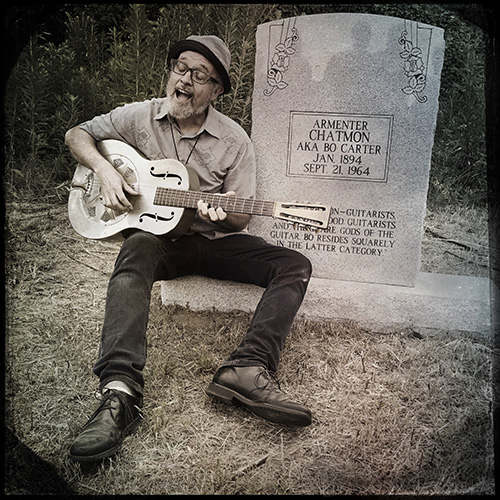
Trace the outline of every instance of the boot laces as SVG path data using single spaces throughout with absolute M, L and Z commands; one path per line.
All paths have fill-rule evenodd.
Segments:
M 269 371 L 268 369 L 264 369 L 264 370 L 258 373 L 255 377 L 254 382 L 255 386 L 259 389 L 266 389 L 270 384 L 270 389 L 276 391 L 280 392 L 281 390 L 279 381 L 277 377 L 274 373 Z M 259 384 L 260 379 L 262 378 L 264 382 Z
M 120 403 L 124 408 L 126 413 L 130 419 L 131 411 L 128 406 L 123 394 L 116 390 L 112 389 L 108 389 L 102 394 L 94 391 L 94 396 L 101 401 L 99 406 L 90 420 L 89 423 L 95 419 L 99 413 L 105 410 L 109 410 L 112 418 L 116 422 L 115 416 L 113 412 L 113 408 L 111 399 L 115 396 L 117 397 Z M 135 404 L 134 407 L 138 408 Z

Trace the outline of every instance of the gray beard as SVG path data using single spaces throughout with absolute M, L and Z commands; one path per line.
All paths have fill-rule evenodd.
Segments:
M 166 101 L 167 109 L 170 116 L 174 118 L 183 120 L 191 118 L 191 117 L 200 115 L 204 113 L 208 106 L 210 101 L 209 99 L 204 103 L 201 104 L 196 108 L 192 106 L 190 102 L 185 104 L 174 102 L 172 96 L 166 95 Z

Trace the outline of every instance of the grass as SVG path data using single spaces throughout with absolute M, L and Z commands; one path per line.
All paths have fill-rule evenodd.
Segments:
M 425 231 L 422 243 L 422 271 L 429 272 L 469 276 L 488 277 L 490 264 L 488 222 L 485 215 L 486 210 L 482 210 L 464 207 L 455 207 L 450 214 L 450 207 L 433 211 L 429 210 L 424 225 Z
M 70 444 L 95 408 L 97 380 L 92 371 L 98 348 L 107 283 L 119 246 L 119 240 L 85 241 L 70 229 L 64 205 L 11 204 L 7 210 L 6 261 L 7 312 L 5 421 L 13 434 L 6 449 L 5 494 L 74 492 L 81 495 L 114 494 L 317 494 L 370 495 L 409 494 L 421 495 L 494 494 L 491 365 L 491 346 L 488 338 L 439 332 L 423 334 L 409 329 L 378 334 L 361 328 L 353 322 L 295 320 L 278 372 L 283 390 L 313 410 L 313 424 L 305 428 L 285 428 L 245 412 L 213 401 L 203 393 L 216 369 L 243 336 L 251 317 L 244 313 L 193 312 L 188 309 L 161 305 L 159 284 L 154 286 L 148 334 L 144 419 L 138 430 L 127 438 L 117 457 L 87 468 L 73 463 L 66 457 Z M 425 224 L 434 231 L 425 233 L 423 271 L 483 274 L 488 265 L 481 252 L 485 243 L 485 218 L 473 210 L 454 214 L 430 213 Z M 464 249 L 456 241 L 476 243 Z

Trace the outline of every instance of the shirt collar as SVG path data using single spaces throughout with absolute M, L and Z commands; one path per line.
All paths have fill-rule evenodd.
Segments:
M 213 107 L 209 104 L 207 116 L 197 135 L 199 135 L 205 131 L 215 137 L 219 139 L 220 137 L 220 124 L 217 115 L 217 113 Z M 168 115 L 168 110 L 166 102 L 166 98 L 162 103 L 159 111 L 154 117 L 155 120 L 160 120 L 166 117 L 172 125 L 174 121 L 172 117 Z

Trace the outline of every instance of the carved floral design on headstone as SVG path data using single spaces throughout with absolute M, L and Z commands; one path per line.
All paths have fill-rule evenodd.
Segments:
M 412 95 L 420 102 L 423 103 L 427 101 L 427 97 L 421 95 L 426 86 L 426 74 L 425 76 L 426 65 L 423 60 L 421 48 L 417 46 L 418 40 L 414 43 L 411 39 L 408 39 L 408 31 L 404 29 L 399 40 L 399 44 L 403 46 L 404 50 L 400 53 L 400 57 L 404 60 L 404 72 L 408 79 L 408 85 L 402 88 L 402 90 L 405 94 Z M 417 34 L 419 29 L 417 25 Z
M 290 34 L 287 33 L 288 29 L 284 30 L 284 24 L 281 25 L 282 29 L 282 38 L 285 33 L 285 38 L 275 45 L 274 54 L 268 65 L 267 81 L 271 89 L 265 89 L 263 93 L 267 96 L 272 95 L 277 89 L 282 90 L 289 85 L 285 82 L 283 78 L 284 73 L 288 70 L 290 62 L 290 56 L 295 53 L 295 49 L 293 46 L 299 39 L 298 33 L 294 22 L 294 26 L 290 28 Z

